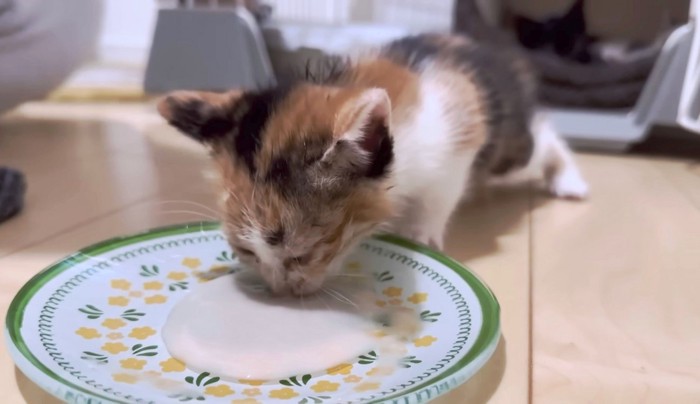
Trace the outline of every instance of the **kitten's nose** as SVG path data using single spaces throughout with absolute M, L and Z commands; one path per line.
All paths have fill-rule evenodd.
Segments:
M 272 293 L 272 295 L 280 297 L 284 296 L 289 294 L 290 290 L 289 286 L 285 283 L 283 283 L 279 282 L 274 285 L 270 285 L 270 289 Z

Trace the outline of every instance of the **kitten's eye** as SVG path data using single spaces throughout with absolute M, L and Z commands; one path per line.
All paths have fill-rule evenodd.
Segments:
M 311 259 L 311 254 L 306 254 L 304 255 L 288 258 L 285 263 L 285 267 L 293 264 L 296 265 L 304 265 L 309 263 Z
M 256 254 L 251 250 L 245 248 L 239 247 L 237 247 L 238 252 L 243 255 L 256 256 Z

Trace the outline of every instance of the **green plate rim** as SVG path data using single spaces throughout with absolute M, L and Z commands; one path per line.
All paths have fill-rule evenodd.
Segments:
M 112 402 L 124 402 L 77 385 L 65 379 L 51 370 L 36 358 L 23 339 L 20 332 L 24 315 L 24 311 L 29 302 L 44 285 L 67 269 L 87 260 L 92 256 L 105 253 L 129 245 L 158 238 L 204 231 L 218 230 L 221 225 L 217 222 L 198 222 L 153 228 L 144 232 L 111 238 L 85 247 L 50 265 L 35 275 L 20 288 L 8 308 L 5 324 L 8 340 L 27 361 L 46 376 L 68 388 Z M 491 356 L 500 337 L 500 306 L 495 296 L 485 283 L 465 266 L 449 257 L 422 245 L 395 235 L 383 234 L 374 237 L 375 239 L 399 246 L 427 256 L 441 263 L 456 273 L 468 284 L 475 294 L 481 307 L 483 322 L 481 329 L 474 344 L 463 357 L 449 368 L 433 378 L 402 392 L 370 402 L 378 403 L 406 398 L 415 393 L 429 389 L 443 381 L 460 373 L 471 363 L 481 356 L 486 355 L 485 361 Z M 440 392 L 439 396 L 452 388 Z

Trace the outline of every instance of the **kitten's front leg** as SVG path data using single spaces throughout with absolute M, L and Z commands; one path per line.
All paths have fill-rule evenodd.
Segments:
M 432 234 L 426 230 L 429 226 L 424 221 L 418 220 L 414 216 L 410 218 L 402 218 L 400 223 L 395 226 L 392 231 L 393 232 L 403 237 L 428 246 L 437 249 L 441 249 L 443 244 L 442 235 Z
M 464 184 L 459 188 L 435 190 L 423 193 L 420 199 L 411 204 L 401 217 L 397 219 L 394 229 L 400 235 L 433 248 L 441 251 L 444 246 L 444 237 L 450 217 L 462 198 Z
M 461 150 L 455 154 L 451 148 L 449 153 L 444 156 L 439 153 L 435 155 L 422 157 L 436 160 L 428 166 L 430 176 L 422 176 L 420 185 L 414 186 L 402 215 L 395 220 L 395 229 L 400 235 L 439 250 L 443 250 L 445 232 L 450 219 L 457 206 L 464 196 L 468 185 L 472 166 L 477 153 L 475 149 Z

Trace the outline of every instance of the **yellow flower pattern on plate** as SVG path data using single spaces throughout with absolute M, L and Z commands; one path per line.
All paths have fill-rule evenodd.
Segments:
M 146 304 L 161 304 L 166 302 L 167 301 L 167 297 L 163 295 L 154 295 L 152 296 L 146 297 L 144 300 Z
M 403 289 L 398 287 L 392 287 L 394 286 L 386 288 L 381 292 L 386 296 L 392 298 L 400 297 L 403 292 Z
M 278 389 L 272 390 L 270 391 L 269 396 L 271 398 L 283 399 L 285 400 L 294 398 L 300 395 L 292 389 L 290 388 L 280 388 L 282 389 Z
M 247 388 L 242 391 L 243 394 L 250 397 L 257 396 L 261 394 L 261 390 L 257 388 Z
M 121 367 L 125 369 L 141 370 L 147 364 L 146 360 L 137 359 L 133 358 L 127 358 L 129 359 L 121 360 L 120 363 Z
M 344 363 L 333 367 L 326 370 L 327 375 L 346 375 L 350 374 L 353 368 L 353 364 Z
M 394 372 L 394 368 L 392 367 L 375 367 L 366 373 L 367 376 L 389 376 L 393 374 Z
M 131 384 L 135 384 L 139 379 L 137 375 L 131 374 L 122 373 L 112 374 L 113 381 L 117 382 Z
M 400 368 L 391 368 L 350 361 L 325 370 L 326 375 L 304 379 L 303 385 L 296 382 L 280 386 L 278 381 L 240 380 L 231 385 L 220 382 L 216 375 L 206 376 L 217 384 L 192 382 L 199 377 L 204 377 L 204 373 L 193 374 L 183 362 L 171 357 L 160 357 L 162 352 L 167 353 L 159 338 L 150 339 L 158 334 L 157 330 L 141 317 L 143 312 L 148 313 L 148 305 L 159 305 L 182 297 L 182 291 L 191 288 L 185 280 L 197 274 L 203 263 L 198 257 L 187 257 L 181 260 L 182 267 L 160 272 L 157 267 L 154 273 L 135 278 L 122 278 L 109 280 L 111 291 L 106 297 L 108 307 L 99 307 L 101 316 L 93 323 L 99 327 L 82 327 L 74 332 L 85 340 L 104 338 L 98 341 L 102 354 L 95 347 L 86 349 L 97 358 L 91 360 L 115 362 L 125 371 L 110 374 L 114 382 L 128 384 L 146 383 L 164 390 L 175 388 L 192 388 L 192 399 L 217 398 L 224 398 L 233 404 L 259 404 L 270 401 L 281 401 L 294 402 L 317 395 L 327 403 L 333 403 L 333 393 L 348 389 L 357 393 L 374 392 L 382 387 L 383 379 L 401 370 Z M 417 305 L 428 301 L 428 293 L 410 290 L 384 283 L 379 291 L 381 296 L 372 303 L 378 307 L 401 306 L 406 302 Z M 438 339 L 431 335 L 424 335 L 406 343 L 417 348 L 431 347 Z M 231 269 L 230 265 L 216 264 L 209 266 L 210 272 L 225 274 Z M 362 268 L 361 262 L 351 261 L 344 268 L 349 273 L 359 273 Z M 379 330 L 372 334 L 379 338 L 386 336 L 386 332 Z M 141 354 L 144 344 L 151 351 L 146 355 Z M 178 284 L 185 286 L 179 289 L 168 286 Z M 122 329 L 128 325 L 134 325 L 131 331 Z M 128 314 L 136 312 L 136 317 Z M 159 357 L 164 360 L 153 360 Z M 155 368 L 161 371 L 150 370 Z
M 356 375 L 349 375 L 342 379 L 347 383 L 356 383 L 362 380 L 362 378 Z
M 372 390 L 375 390 L 379 388 L 381 384 L 378 382 L 366 382 L 364 383 L 358 384 L 354 389 L 355 391 L 360 392 L 364 392 Z
M 428 347 L 432 345 L 438 339 L 432 336 L 425 336 L 413 340 L 414 346 L 419 347 Z
M 125 326 L 126 322 L 120 319 L 110 318 L 105 320 L 104 320 L 101 325 L 111 330 L 115 330 Z
M 112 288 L 126 291 L 130 289 L 131 285 L 131 284 L 128 280 L 124 279 L 116 279 L 111 281 L 111 286 Z
M 75 333 L 78 335 L 84 338 L 85 339 L 93 339 L 101 337 L 101 334 L 96 329 L 92 328 L 80 327 Z
M 423 303 L 427 301 L 428 295 L 427 293 L 413 293 L 407 300 L 412 303 L 414 304 L 418 304 Z
M 108 304 L 112 306 L 117 306 L 124 307 L 128 305 L 130 301 L 130 299 L 126 297 L 120 296 L 112 296 L 108 298 Z
M 330 382 L 325 380 L 322 380 L 311 386 L 311 389 L 317 393 L 329 392 L 333 392 L 337 391 L 340 385 L 339 383 Z
M 356 273 L 360 272 L 361 268 L 361 264 L 360 263 L 356 261 L 352 261 L 347 264 L 346 267 L 347 272 L 352 273 Z
M 195 258 L 187 257 L 182 260 L 182 265 L 188 268 L 193 270 L 201 266 L 201 262 L 199 259 Z
M 167 278 L 176 281 L 181 281 L 187 278 L 188 277 L 187 273 L 183 272 L 172 272 L 168 274 Z
M 128 351 L 129 348 L 127 346 L 120 342 L 114 343 L 110 342 L 108 342 L 101 346 L 102 350 L 107 352 L 111 354 L 118 354 L 122 352 Z
M 129 334 L 129 337 L 134 338 L 140 340 L 144 340 L 151 336 L 156 334 L 156 330 L 150 327 L 145 326 L 147 327 L 137 327 L 132 330 Z
M 143 289 L 146 290 L 159 290 L 163 288 L 163 283 L 162 283 L 158 281 L 152 281 L 148 282 L 143 283 Z
M 228 385 L 222 384 L 220 385 L 208 386 L 204 391 L 205 394 L 217 397 L 225 397 L 236 393 Z
M 174 358 L 170 358 L 159 363 L 159 364 L 163 372 L 184 372 L 186 369 L 186 365 L 182 362 Z
M 213 275 L 222 275 L 227 273 L 230 271 L 230 267 L 225 265 L 215 265 L 210 268 L 208 272 L 209 273 Z

